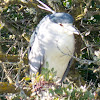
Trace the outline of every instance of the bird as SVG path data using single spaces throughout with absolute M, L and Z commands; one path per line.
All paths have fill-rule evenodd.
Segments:
M 36 74 L 37 72 L 41 73 L 41 69 L 42 67 L 50 69 L 54 68 L 54 72 L 55 70 L 57 73 L 57 78 L 58 76 L 61 80 L 65 77 L 69 67 L 72 59 L 75 52 L 75 39 L 74 34 L 79 35 L 79 31 L 77 30 L 73 24 L 74 20 L 74 19 L 70 14 L 62 12 L 58 12 L 56 13 L 50 14 L 45 16 L 39 23 L 35 29 L 31 37 L 29 45 L 28 56 L 30 68 L 30 74 Z M 48 62 L 48 67 L 47 65 Z

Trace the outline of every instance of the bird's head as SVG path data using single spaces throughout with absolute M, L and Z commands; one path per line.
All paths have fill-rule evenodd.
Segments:
M 73 24 L 74 20 L 72 16 L 70 14 L 66 13 L 53 13 L 55 14 L 51 14 L 50 17 L 51 21 L 55 23 L 59 23 L 64 24 L 64 23 L 67 24 Z
M 53 23 L 59 25 L 61 27 L 66 31 L 69 31 L 67 30 L 72 31 L 72 33 L 80 35 L 79 34 L 79 33 L 75 28 L 73 25 L 74 20 L 72 16 L 70 14 L 66 13 L 53 13 L 55 14 L 51 14 L 49 17 L 49 18 L 52 24 Z

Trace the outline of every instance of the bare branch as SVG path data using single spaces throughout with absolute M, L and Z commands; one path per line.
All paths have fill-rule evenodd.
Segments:
M 16 55 L 14 55 L 6 54 L 8 55 L 4 54 L 0 54 L 0 60 L 3 62 L 9 61 L 10 62 L 19 62 L 19 60 L 20 56 Z M 27 57 L 24 57 L 23 59 L 25 64 L 28 64 L 28 60 Z
M 40 0 L 37 0 L 42 6 L 38 5 L 39 8 L 46 10 L 52 13 L 55 13 L 55 11 L 54 11 L 49 7 L 47 5 L 42 2 Z M 42 7 L 43 6 L 43 7 Z
M 0 61 L 3 71 L 4 71 L 7 78 L 9 82 L 9 83 L 13 83 L 11 76 L 8 72 L 9 72 L 6 68 L 6 67 L 4 63 Z

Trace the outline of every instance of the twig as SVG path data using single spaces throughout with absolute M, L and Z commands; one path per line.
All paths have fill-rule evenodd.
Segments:
M 57 47 L 60 51 L 63 55 L 64 54 L 64 56 L 67 55 L 71 57 L 77 61 L 82 65 L 84 64 L 91 65 L 89 64 L 94 63 L 98 61 L 99 60 L 93 60 L 95 61 L 85 59 L 81 59 L 76 57 L 72 54 L 68 54 L 67 52 L 67 54 L 65 53 L 57 46 Z M 71 53 L 70 50 L 69 52 Z
M 17 46 L 15 45 L 19 42 L 18 41 L 14 41 L 16 42 L 7 50 L 6 55 L 8 54 L 11 49 L 15 46 Z
M 0 61 L 3 71 L 4 71 L 7 78 L 9 82 L 9 83 L 13 83 L 12 79 L 8 73 L 8 72 L 5 65 L 2 61 Z
M 22 55 L 22 59 L 23 59 L 28 50 L 30 46 L 28 46 L 25 51 L 24 51 Z
M 88 9 L 90 5 L 92 0 L 90 0 L 86 3 L 86 7 L 84 8 L 84 12 L 79 15 L 75 18 L 76 21 L 81 19 L 85 16 L 88 11 Z M 85 2 L 84 1 L 84 3 L 85 3 Z
M 52 9 L 42 2 L 40 0 L 35 0 L 38 1 L 42 6 L 38 5 L 39 8 L 46 10 L 52 13 L 55 13 L 55 11 L 54 11 Z M 42 7 L 43 6 L 43 7 Z

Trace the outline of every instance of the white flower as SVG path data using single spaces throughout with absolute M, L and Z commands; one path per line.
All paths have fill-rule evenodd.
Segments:
M 3 12 L 3 8 L 1 6 L 0 8 L 0 12 Z
M 82 86 L 79 88 L 83 91 L 81 92 L 86 92 L 87 88 L 86 89 L 86 85 Z
M 0 29 L 2 29 L 5 24 L 0 21 Z
M 14 40 L 15 39 L 15 35 L 9 35 L 9 39 L 13 39 Z

